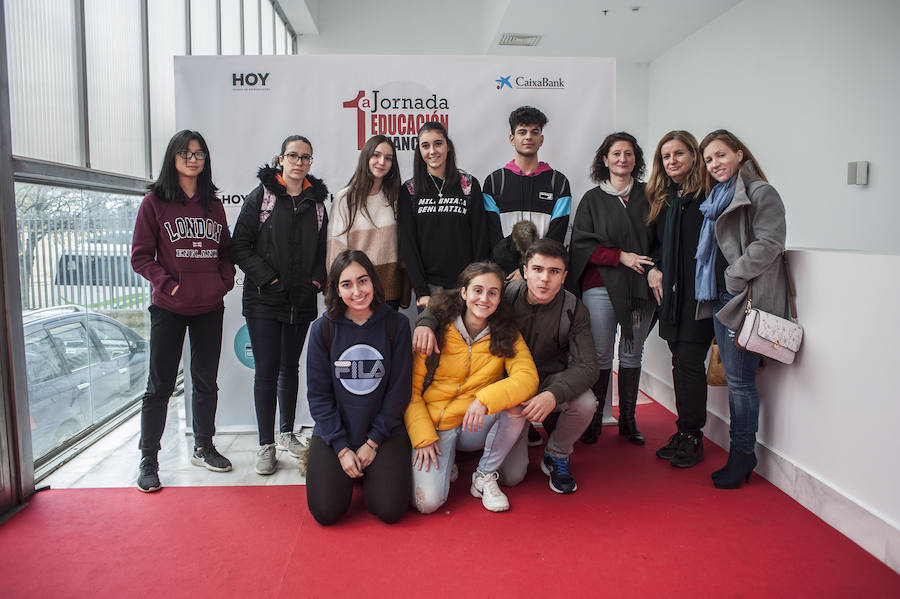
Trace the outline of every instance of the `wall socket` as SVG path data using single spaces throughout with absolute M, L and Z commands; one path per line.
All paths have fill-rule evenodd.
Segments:
M 860 161 L 856 162 L 848 162 L 848 172 L 847 181 L 848 185 L 866 185 L 868 177 L 868 161 Z

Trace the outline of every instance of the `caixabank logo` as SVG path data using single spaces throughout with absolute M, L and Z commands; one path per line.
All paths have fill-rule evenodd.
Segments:
M 231 81 L 232 91 L 270 91 L 269 83 L 270 73 L 255 72 L 241 73 L 231 73 Z
M 418 141 L 417 135 L 419 127 L 426 122 L 433 121 L 439 122 L 450 131 L 450 100 L 436 92 L 428 93 L 424 88 L 411 93 L 406 87 L 393 90 L 380 88 L 369 90 L 358 90 L 355 97 L 342 103 L 343 108 L 351 110 L 355 113 L 357 134 L 357 150 L 361 149 L 369 137 L 380 134 L 391 138 L 398 151 L 417 149 Z
M 512 90 L 519 89 L 535 90 L 536 89 L 546 89 L 550 90 L 561 89 L 565 89 L 565 82 L 562 77 L 545 75 L 500 75 L 495 81 L 495 86 L 497 90 L 502 90 L 508 88 Z

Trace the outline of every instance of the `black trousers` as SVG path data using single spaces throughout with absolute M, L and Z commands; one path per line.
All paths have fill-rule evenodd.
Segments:
M 154 454 L 160 450 L 160 440 L 164 430 L 169 399 L 174 389 L 186 331 L 190 336 L 192 396 L 191 403 L 194 443 L 197 447 L 210 445 L 215 431 L 215 418 L 217 403 L 217 376 L 222 338 L 223 308 L 199 315 L 188 316 L 175 313 L 151 304 L 149 311 L 151 316 L 149 373 L 147 389 L 142 398 L 140 448 L 143 455 Z
M 676 406 L 678 416 L 677 425 L 678 431 L 688 433 L 699 433 L 706 423 L 707 390 L 705 360 L 712 340 L 704 342 L 678 341 L 668 343 L 672 356 L 672 369 Z
M 411 445 L 408 435 L 404 429 L 388 438 L 379 446 L 375 459 L 364 471 L 362 479 L 366 509 L 386 523 L 395 523 L 408 508 L 412 485 Z M 322 525 L 332 525 L 347 512 L 350 506 L 354 481 L 343 470 L 333 449 L 318 436 L 312 436 L 310 443 L 307 466 L 306 487 L 308 507 L 315 519 Z
M 272 319 L 248 317 L 246 320 L 252 347 L 255 367 L 254 388 L 254 401 L 258 427 L 259 445 L 265 445 L 275 443 L 274 435 L 276 402 L 279 409 L 279 432 L 293 432 L 295 420 L 299 382 L 299 361 L 310 322 L 305 320 L 291 325 Z

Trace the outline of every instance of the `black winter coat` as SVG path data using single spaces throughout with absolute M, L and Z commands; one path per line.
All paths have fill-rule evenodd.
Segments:
M 326 279 L 325 261 L 327 230 L 327 217 L 324 202 L 328 195 L 327 187 L 320 179 L 307 175 L 310 185 L 304 189 L 296 202 L 276 178 L 277 170 L 270 167 L 261 167 L 258 174 L 261 184 L 246 196 L 232 236 L 230 258 L 245 274 L 242 312 L 245 317 L 264 318 L 290 323 L 314 320 L 317 316 L 316 293 L 324 288 Z M 260 212 L 267 191 L 276 198 L 265 221 L 261 223 Z
M 677 271 L 672 278 L 675 283 L 673 289 L 664 289 L 664 294 L 674 294 L 676 317 L 674 321 L 665 320 L 661 311 L 659 323 L 659 337 L 671 342 L 684 341 L 707 343 L 714 337 L 712 319 L 695 320 L 695 316 L 697 305 L 694 285 L 696 266 L 695 256 L 703 217 L 699 210 L 699 205 L 706 199 L 701 191 L 696 194 L 684 197 L 681 204 L 682 210 L 679 229 L 671 232 L 679 236 L 678 243 L 679 251 L 675 262 Z M 650 256 L 662 270 L 662 248 L 668 211 L 671 205 L 664 205 L 654 221 L 649 225 L 651 249 Z

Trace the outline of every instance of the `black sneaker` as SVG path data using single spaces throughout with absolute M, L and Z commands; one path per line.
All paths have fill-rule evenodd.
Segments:
M 542 436 L 540 434 L 533 425 L 534 424 L 529 424 L 528 435 L 528 446 L 540 446 L 543 442 Z
M 230 461 L 219 453 L 214 446 L 210 444 L 209 446 L 201 447 L 195 447 L 191 460 L 192 464 L 203 467 L 216 472 L 227 472 L 232 470 L 232 465 Z
M 702 433 L 698 434 L 692 434 L 686 435 L 670 462 L 672 466 L 682 468 L 690 468 L 700 463 L 704 458 L 704 450 L 702 438 Z
M 577 488 L 577 484 L 574 478 L 569 471 L 569 457 L 561 458 L 551 456 L 545 452 L 541 465 L 541 470 L 550 477 L 549 481 L 549 485 L 552 490 L 561 494 L 566 494 L 573 493 Z
M 687 434 L 681 431 L 678 431 L 670 437 L 667 444 L 656 451 L 656 456 L 661 459 L 666 460 L 670 460 L 675 457 L 678 447 Z
M 156 456 L 144 456 L 141 460 L 139 470 L 139 476 L 136 483 L 138 489 L 143 492 L 148 493 L 158 491 L 161 487 L 161 483 L 158 474 L 158 462 Z

